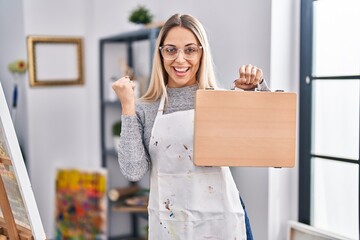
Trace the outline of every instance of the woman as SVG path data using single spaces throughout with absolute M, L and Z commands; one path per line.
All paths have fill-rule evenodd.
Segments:
M 197 89 L 217 88 L 214 75 L 210 50 L 205 30 L 199 21 L 190 15 L 175 14 L 167 20 L 159 34 L 156 44 L 151 78 L 149 88 L 143 97 L 135 104 L 134 90 L 134 84 L 127 76 L 118 80 L 113 84 L 113 88 L 121 102 L 122 108 L 122 128 L 120 148 L 118 155 L 120 167 L 125 177 L 132 181 L 138 181 L 150 169 L 150 193 L 148 210 L 149 214 L 149 239 L 153 240 L 170 239 L 252 239 L 250 227 L 245 215 L 245 211 L 239 199 L 239 193 L 228 167 L 198 167 L 193 164 L 193 127 L 195 94 Z M 240 66 L 240 78 L 234 81 L 234 87 L 248 90 L 258 88 L 262 90 L 267 89 L 261 70 L 252 65 Z

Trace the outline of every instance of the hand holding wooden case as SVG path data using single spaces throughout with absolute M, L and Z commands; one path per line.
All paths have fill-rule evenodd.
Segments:
M 198 166 L 242 166 L 265 167 L 294 167 L 295 163 L 296 137 L 296 120 L 297 98 L 296 93 L 280 92 L 232 91 L 220 90 L 198 90 L 196 94 L 194 132 L 194 163 Z

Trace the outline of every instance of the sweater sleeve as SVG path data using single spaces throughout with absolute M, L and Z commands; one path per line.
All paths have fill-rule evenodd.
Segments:
M 255 87 L 251 89 L 245 90 L 246 91 L 271 91 L 271 89 L 269 88 L 265 79 L 263 79 L 263 81 Z M 243 89 L 235 87 L 235 85 L 233 85 L 232 89 L 230 90 L 243 90 Z M 235 80 L 233 83 L 234 84 Z
M 257 86 L 257 90 L 260 91 L 271 91 L 267 84 L 266 80 L 265 79 L 261 82 L 263 83 L 261 83 Z
M 143 134 L 144 129 L 140 119 L 139 115 L 129 116 L 122 115 L 121 119 L 122 121 L 122 130 L 120 136 L 120 141 L 118 155 L 118 159 L 121 171 L 124 176 L 130 181 L 139 181 L 146 173 L 150 168 L 150 160 L 149 155 L 144 145 Z

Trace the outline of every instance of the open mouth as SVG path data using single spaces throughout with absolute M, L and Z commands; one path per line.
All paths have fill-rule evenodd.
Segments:
M 174 67 L 172 68 L 176 71 L 174 72 L 181 73 L 185 73 L 191 68 L 189 67 L 185 67 L 187 68 L 182 67 L 184 68 Z

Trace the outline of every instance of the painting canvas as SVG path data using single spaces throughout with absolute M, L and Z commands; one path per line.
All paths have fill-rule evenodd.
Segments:
M 55 211 L 56 221 L 56 240 L 67 239 L 106 239 L 106 234 L 107 224 L 106 220 L 107 206 L 106 183 L 106 171 L 102 168 L 84 170 L 86 169 L 74 169 L 58 168 L 56 176 Z
M 0 82 L 0 174 L 10 206 L 13 217 L 18 229 L 26 229 L 30 230 L 34 239 L 46 239 L 45 233 L 43 227 L 34 196 L 31 185 L 17 138 L 8 107 L 1 84 Z M 0 209 L 0 221 L 4 224 L 4 213 L 6 209 L 2 209 L 2 212 Z

